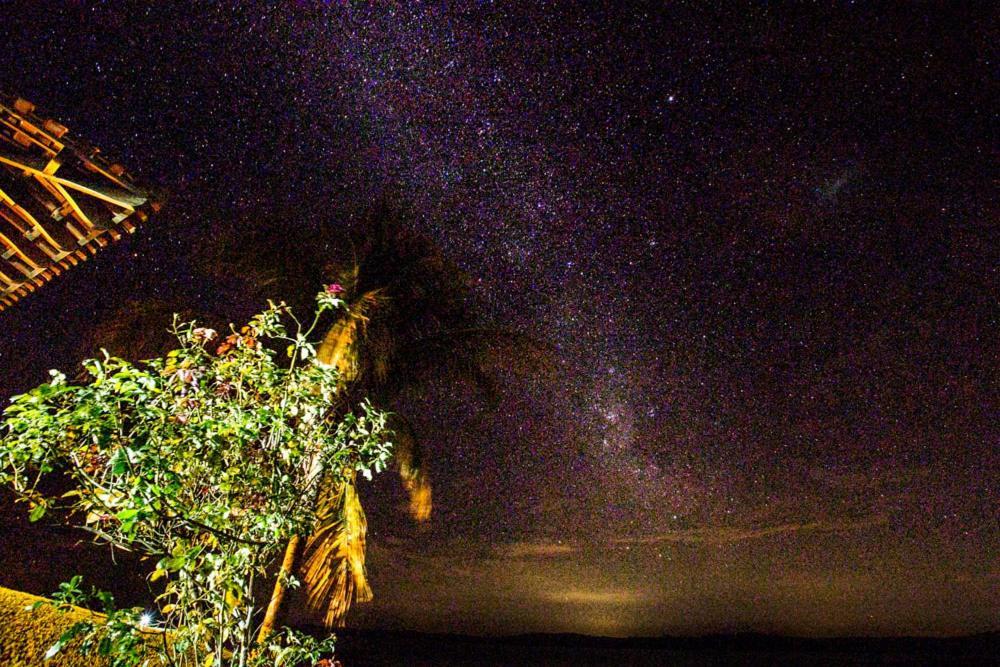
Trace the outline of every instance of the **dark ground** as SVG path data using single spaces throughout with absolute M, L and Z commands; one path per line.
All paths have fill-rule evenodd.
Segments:
M 458 665 L 816 665 L 978 665 L 997 664 L 1000 635 L 990 634 L 960 638 L 938 639 L 920 638 L 874 639 L 860 638 L 812 639 L 747 635 L 711 636 L 692 638 L 611 639 L 571 635 L 526 635 L 499 639 L 379 631 L 368 633 L 341 633 L 338 654 L 345 667 L 358 667 L 370 665 L 432 665 L 436 667 Z

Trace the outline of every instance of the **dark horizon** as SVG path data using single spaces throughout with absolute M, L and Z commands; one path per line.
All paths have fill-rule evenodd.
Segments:
M 278 244 L 303 229 L 334 235 L 373 203 L 392 200 L 411 211 L 410 227 L 432 239 L 468 276 L 478 318 L 529 333 L 558 350 L 559 372 L 520 374 L 498 363 L 501 399 L 493 408 L 469 384 L 452 378 L 404 395 L 391 408 L 410 415 L 427 448 L 436 508 L 426 527 L 408 521 L 398 479 L 387 474 L 361 489 L 369 521 L 369 572 L 376 599 L 350 611 L 350 627 L 502 636 L 538 632 L 630 637 L 744 632 L 815 637 L 969 635 L 1000 630 L 1000 428 L 1000 244 L 995 175 L 995 12 L 969 5 L 671 8 L 615 3 L 561 8 L 478 3 L 360 9 L 319 2 L 123 7 L 76 2 L 10 2 L 0 6 L 0 91 L 20 94 L 169 194 L 164 210 L 130 236 L 0 314 L 0 401 L 44 381 L 49 368 L 71 369 L 81 356 L 80 333 L 133 300 L 158 299 L 211 309 L 237 323 L 256 310 L 216 268 L 211 277 L 198 265 L 205 246 L 239 241 L 237 230 L 253 229 Z M 27 525 L 6 499 L 0 515 L 0 536 L 44 549 L 47 527 Z M 55 574 L 26 579 L 9 544 L 0 551 L 0 583 L 45 595 Z M 112 570 L 103 554 L 61 541 L 69 553 L 30 555 L 35 566 L 51 571 L 78 560 Z
M 747 665 L 805 664 L 820 665 L 869 664 L 874 658 L 898 664 L 989 664 L 1000 644 L 1000 634 L 994 633 L 945 638 L 838 637 L 834 638 L 770 636 L 751 633 L 689 637 L 607 638 L 576 635 L 521 635 L 502 637 L 485 637 L 432 634 L 378 630 L 338 633 L 340 656 L 353 665 L 425 664 L 430 665 L 506 665 L 512 663 L 558 665 L 601 664 L 656 665 L 700 665 L 706 662 Z

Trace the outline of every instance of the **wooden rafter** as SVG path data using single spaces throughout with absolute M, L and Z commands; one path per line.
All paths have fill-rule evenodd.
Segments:
M 136 223 L 145 221 L 160 205 L 158 199 L 139 185 L 125 169 L 104 159 L 96 148 L 68 137 L 68 129 L 56 121 L 40 117 L 31 102 L 0 93 L 0 310 L 4 309 L 49 280 L 134 230 Z

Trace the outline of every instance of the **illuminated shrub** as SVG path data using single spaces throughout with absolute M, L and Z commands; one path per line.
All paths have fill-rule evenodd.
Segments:
M 391 454 L 385 415 L 364 401 L 356 414 L 338 411 L 338 371 L 317 362 L 310 337 L 325 312 L 344 307 L 336 289 L 318 293 L 313 323 L 304 327 L 284 304 L 272 304 L 246 326 L 223 337 L 209 329 L 175 321 L 173 327 L 179 346 L 164 357 L 135 364 L 110 356 L 84 361 L 89 381 L 74 385 L 54 370 L 50 382 L 12 400 L 0 436 L 0 481 L 9 485 L 30 507 L 30 519 L 37 520 L 53 508 L 63 509 L 101 542 L 148 554 L 158 559 L 149 579 L 165 583 L 156 615 L 115 608 L 110 596 L 97 591 L 83 592 L 76 577 L 56 597 L 56 605 L 99 606 L 106 616 L 85 619 L 71 626 L 51 648 L 51 655 L 70 645 L 87 654 L 109 656 L 113 665 L 135 665 L 145 660 L 142 637 L 167 631 L 172 641 L 162 641 L 156 656 L 164 665 L 192 659 L 198 664 L 272 664 L 279 659 L 290 665 L 330 652 L 332 644 L 286 633 L 272 636 L 264 647 L 254 646 L 260 608 L 253 596 L 254 584 L 267 576 L 290 537 L 309 534 L 316 522 L 316 500 L 324 485 L 339 484 L 342 476 L 383 471 Z M 41 492 L 39 481 L 54 470 L 66 473 L 75 488 L 58 498 Z

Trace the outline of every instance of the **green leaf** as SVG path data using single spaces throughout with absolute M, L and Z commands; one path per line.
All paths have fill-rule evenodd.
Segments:
M 36 504 L 33 508 L 29 514 L 29 521 L 33 523 L 38 521 L 40 519 L 45 515 L 47 509 L 46 505 L 42 504 Z
M 120 521 L 124 522 L 132 520 L 139 514 L 139 509 L 126 509 L 117 513 L 116 516 Z

